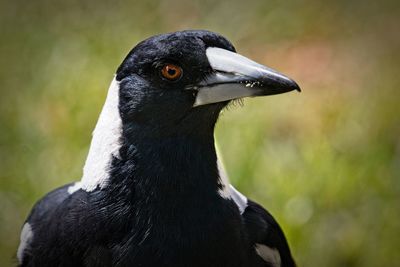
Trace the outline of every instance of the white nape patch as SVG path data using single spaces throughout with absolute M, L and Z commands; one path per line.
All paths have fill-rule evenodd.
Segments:
M 33 238 L 33 232 L 31 227 L 29 223 L 25 223 L 22 229 L 20 239 L 20 243 L 17 252 L 17 258 L 20 264 L 22 264 L 24 253 L 28 247 Z
M 286 80 L 291 81 L 289 78 L 272 69 L 262 65 L 247 58 L 237 53 L 229 51 L 225 49 L 214 47 L 210 47 L 206 49 L 206 54 L 210 65 L 214 70 L 242 75 L 245 75 L 251 77 L 259 77 L 260 75 L 273 76 Z
M 80 182 L 75 182 L 74 184 L 68 187 L 68 190 L 67 190 L 69 194 L 73 194 L 74 193 L 80 189 L 82 188 L 82 183 Z
M 103 188 L 107 185 L 109 178 L 109 170 L 113 156 L 119 158 L 120 140 L 122 133 L 122 123 L 119 111 L 119 82 L 114 78 L 111 83 L 106 100 L 94 131 L 88 155 L 83 171 L 83 176 L 81 182 L 82 189 L 89 192 L 94 190 L 98 187 Z
M 246 197 L 241 193 L 235 189 L 231 184 L 230 186 L 231 196 L 234 202 L 235 202 L 239 209 L 241 214 L 244 212 L 247 206 L 248 201 Z
M 227 175 L 223 164 L 221 160 L 218 157 L 217 161 L 217 165 L 219 174 L 220 184 L 222 187 L 218 192 L 222 198 L 223 197 L 225 199 L 229 199 L 231 196 L 229 181 L 229 179 Z
M 271 248 L 265 245 L 260 244 L 256 244 L 255 247 L 256 252 L 258 253 L 263 260 L 273 265 L 273 267 L 280 267 L 281 265 L 281 259 L 279 251 L 275 248 Z

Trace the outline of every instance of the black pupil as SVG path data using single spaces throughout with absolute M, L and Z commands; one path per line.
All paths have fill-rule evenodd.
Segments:
M 170 76 L 174 76 L 176 74 L 176 70 L 171 68 L 168 69 L 168 73 Z

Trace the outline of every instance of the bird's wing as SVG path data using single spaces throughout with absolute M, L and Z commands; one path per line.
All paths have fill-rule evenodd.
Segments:
M 91 194 L 81 189 L 80 181 L 76 183 L 68 184 L 49 193 L 34 206 L 22 229 L 20 245 L 17 252 L 17 256 L 20 266 L 59 266 L 63 262 L 68 262 L 70 266 L 110 266 L 111 252 L 109 248 L 99 240 L 103 240 L 106 235 L 110 238 L 110 233 L 114 233 L 114 227 L 111 231 L 108 227 L 113 227 L 113 224 L 105 218 L 116 217 L 113 212 L 117 210 L 115 207 L 100 207 L 92 203 L 100 203 L 104 197 L 99 190 Z
M 35 229 L 47 224 L 49 219 L 53 218 L 52 214 L 59 206 L 62 203 L 74 193 L 79 187 L 79 183 L 71 183 L 58 188 L 54 190 L 49 193 L 34 205 L 30 214 L 24 224 L 22 229 L 20 238 L 20 242 L 17 253 L 17 258 L 20 265 L 27 265 L 26 263 L 27 261 L 26 256 L 30 254 L 30 252 L 35 233 Z
M 259 256 L 271 267 L 292 267 L 296 266 L 291 254 L 287 241 L 282 230 L 279 225 L 270 213 L 260 205 L 250 200 L 238 191 L 231 185 L 231 194 L 232 198 L 238 207 L 242 215 L 250 240 Z

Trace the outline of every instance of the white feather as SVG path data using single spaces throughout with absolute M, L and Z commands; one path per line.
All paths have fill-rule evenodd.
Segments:
M 75 182 L 73 185 L 69 186 L 67 190 L 69 194 L 73 194 L 74 193 L 80 189 L 82 188 L 82 186 L 81 182 Z
M 240 211 L 241 215 L 244 212 L 247 206 L 248 201 L 246 197 L 238 191 L 231 185 L 230 184 L 231 197 L 234 201 L 238 207 Z
M 22 264 L 23 257 L 25 252 L 33 238 L 33 234 L 32 229 L 29 223 L 25 223 L 21 232 L 20 240 L 20 244 L 17 251 L 17 258 L 20 264 Z
M 273 267 L 280 267 L 281 265 L 281 258 L 279 252 L 276 248 L 271 248 L 265 245 L 260 244 L 256 244 L 255 248 L 257 253 L 258 254 L 259 254 L 262 259 L 267 262 L 273 265 Z
M 83 176 L 81 182 L 82 189 L 89 192 L 94 190 L 98 187 L 103 188 L 108 184 L 109 176 L 109 169 L 111 165 L 112 158 L 115 157 L 119 158 L 120 140 L 122 132 L 122 124 L 119 109 L 119 82 L 114 78 L 110 85 L 107 97 L 94 131 L 90 148 L 83 171 Z
M 220 184 L 222 188 L 220 190 L 219 188 L 218 194 L 219 192 L 220 196 L 226 199 L 229 199 L 231 194 L 229 184 L 229 179 L 227 175 L 223 164 L 221 160 L 217 159 L 217 165 L 219 174 Z

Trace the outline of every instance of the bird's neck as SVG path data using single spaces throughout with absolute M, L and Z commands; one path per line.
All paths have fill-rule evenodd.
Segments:
M 82 189 L 89 192 L 98 189 L 104 189 L 112 185 L 120 184 L 128 188 L 126 185 L 130 183 L 129 189 L 139 189 L 146 193 L 151 193 L 158 189 L 161 193 L 187 193 L 191 191 L 219 192 L 219 194 L 226 198 L 229 191 L 226 175 L 218 162 L 214 143 L 213 130 L 215 121 L 206 127 L 201 127 L 201 131 L 188 131 L 182 134 L 171 134 L 164 136 L 154 136 L 154 131 L 141 125 L 129 124 L 123 124 L 119 109 L 119 82 L 113 79 L 110 86 L 106 100 L 94 131 L 93 136 L 80 185 Z
M 135 139 L 134 141 L 124 142 L 120 150 L 120 158 L 114 158 L 111 169 L 110 176 L 110 187 L 122 188 L 131 192 L 124 192 L 124 195 L 134 191 L 135 198 L 140 198 L 147 199 L 152 198 L 156 201 L 160 201 L 164 202 L 173 200 L 180 201 L 191 199 L 195 196 L 199 198 L 212 197 L 221 195 L 222 190 L 225 185 L 221 182 L 213 136 L 211 135 L 202 138 L 191 136 L 169 136 L 161 138 L 149 138 Z

